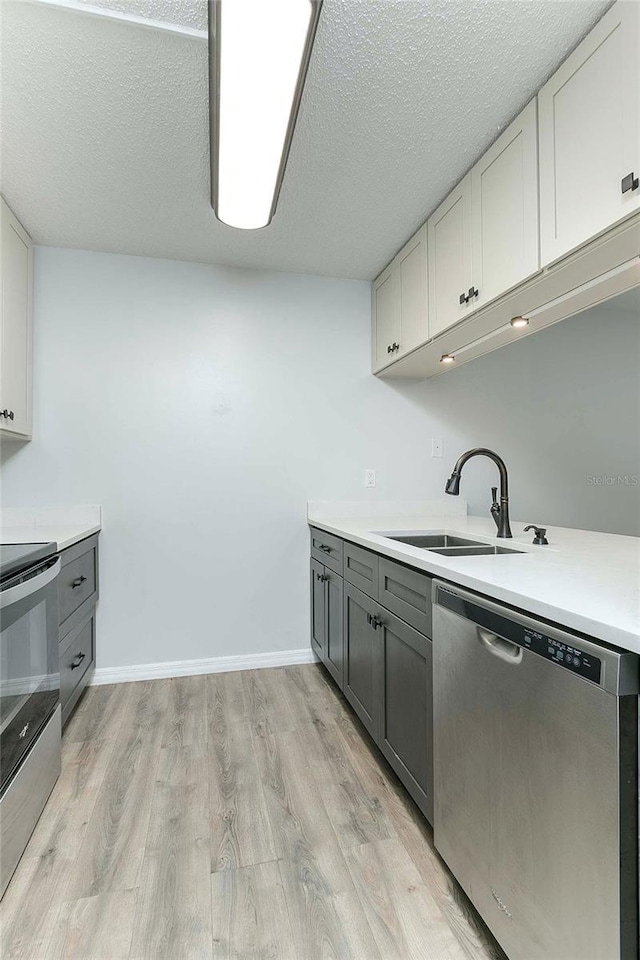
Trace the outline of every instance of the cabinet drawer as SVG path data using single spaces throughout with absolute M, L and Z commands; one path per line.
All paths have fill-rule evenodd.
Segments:
M 404 566 L 386 558 L 379 557 L 378 598 L 380 604 L 401 618 L 427 637 L 431 637 L 432 612 L 431 607 L 431 591 L 432 579 L 429 575 Z
M 311 556 L 338 574 L 342 575 L 343 571 L 343 541 L 335 536 L 315 528 L 311 528 Z
M 88 619 L 72 630 L 60 646 L 60 674 L 61 702 L 63 713 L 63 722 L 65 722 L 67 713 L 67 707 L 72 707 L 75 702 L 74 695 L 94 662 L 95 618 L 93 612 Z
M 378 555 L 353 544 L 345 542 L 343 550 L 344 574 L 345 579 L 352 583 L 369 596 L 376 599 L 378 595 Z
M 59 634 L 61 638 L 82 619 L 90 606 L 94 605 L 97 599 L 98 587 L 98 564 L 97 537 L 91 537 L 64 551 L 61 556 L 62 567 L 58 580 L 58 610 Z M 74 616 L 78 611 L 78 617 Z

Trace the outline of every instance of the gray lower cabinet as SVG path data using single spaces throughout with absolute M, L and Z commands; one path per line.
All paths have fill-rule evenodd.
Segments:
M 378 744 L 383 754 L 429 821 L 433 822 L 433 775 L 432 642 L 395 616 L 381 611 L 383 623 L 381 630 L 381 673 L 383 678 L 381 714 Z
M 343 692 L 371 736 L 378 741 L 382 703 L 381 650 L 381 632 L 378 626 L 379 605 L 347 581 L 344 588 L 344 681 Z
M 338 684 L 366 729 L 427 819 L 433 820 L 433 706 L 431 619 L 431 595 L 432 579 L 428 574 L 312 528 L 311 553 L 311 639 L 313 648 Z M 344 579 L 335 572 L 336 567 L 343 571 Z M 328 548 L 332 566 L 326 559 L 327 550 L 321 548 Z
M 366 594 L 374 599 L 378 598 L 379 556 L 370 551 L 348 542 L 344 542 L 343 551 L 344 575 L 345 579 L 352 583 Z
M 324 565 L 312 558 L 310 562 L 310 589 L 311 611 L 311 643 L 315 653 L 324 661 L 325 633 L 325 597 L 324 574 Z
M 378 574 L 378 589 L 377 598 L 382 606 L 394 613 L 424 635 L 431 637 L 431 605 L 432 577 L 425 573 L 411 568 L 385 557 L 379 557 Z
M 66 723 L 86 686 L 90 674 L 93 670 L 95 662 L 95 613 L 93 610 L 87 620 L 73 629 L 60 645 L 60 677 L 62 712 L 62 725 Z
M 343 541 L 333 535 L 315 528 L 311 528 L 311 556 L 319 562 L 330 568 L 341 577 L 343 573 Z
M 343 579 L 331 569 L 312 558 L 310 562 L 311 632 L 312 647 L 338 685 L 342 687 L 343 675 Z
M 61 570 L 58 580 L 58 610 L 61 700 L 63 726 L 69 719 L 92 675 L 95 667 L 95 614 L 99 591 L 98 562 L 98 535 L 93 535 L 61 552 Z

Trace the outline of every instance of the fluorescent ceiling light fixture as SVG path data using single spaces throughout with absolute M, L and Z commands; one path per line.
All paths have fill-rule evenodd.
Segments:
M 256 229 L 268 225 L 274 214 L 287 161 L 321 6 L 323 0 L 209 0 L 209 61 L 212 205 L 218 219 L 231 226 L 243 229 Z

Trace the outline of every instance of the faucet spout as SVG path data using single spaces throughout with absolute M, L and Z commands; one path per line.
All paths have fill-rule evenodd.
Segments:
M 500 502 L 492 505 L 491 512 L 496 522 L 498 529 L 497 536 L 501 538 L 511 538 L 512 534 L 510 526 L 509 511 L 508 476 L 505 463 L 495 452 L 487 448 L 474 448 L 461 455 L 455 465 L 451 475 L 445 486 L 445 493 L 452 495 L 459 495 L 460 482 L 463 466 L 472 458 L 476 456 L 485 456 L 492 460 L 498 468 L 500 480 Z

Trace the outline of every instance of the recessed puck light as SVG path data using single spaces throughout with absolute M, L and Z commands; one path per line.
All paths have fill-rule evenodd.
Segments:
M 529 320 L 526 318 L 521 316 L 517 316 L 510 319 L 510 324 L 512 327 L 517 329 L 526 327 L 529 323 Z

